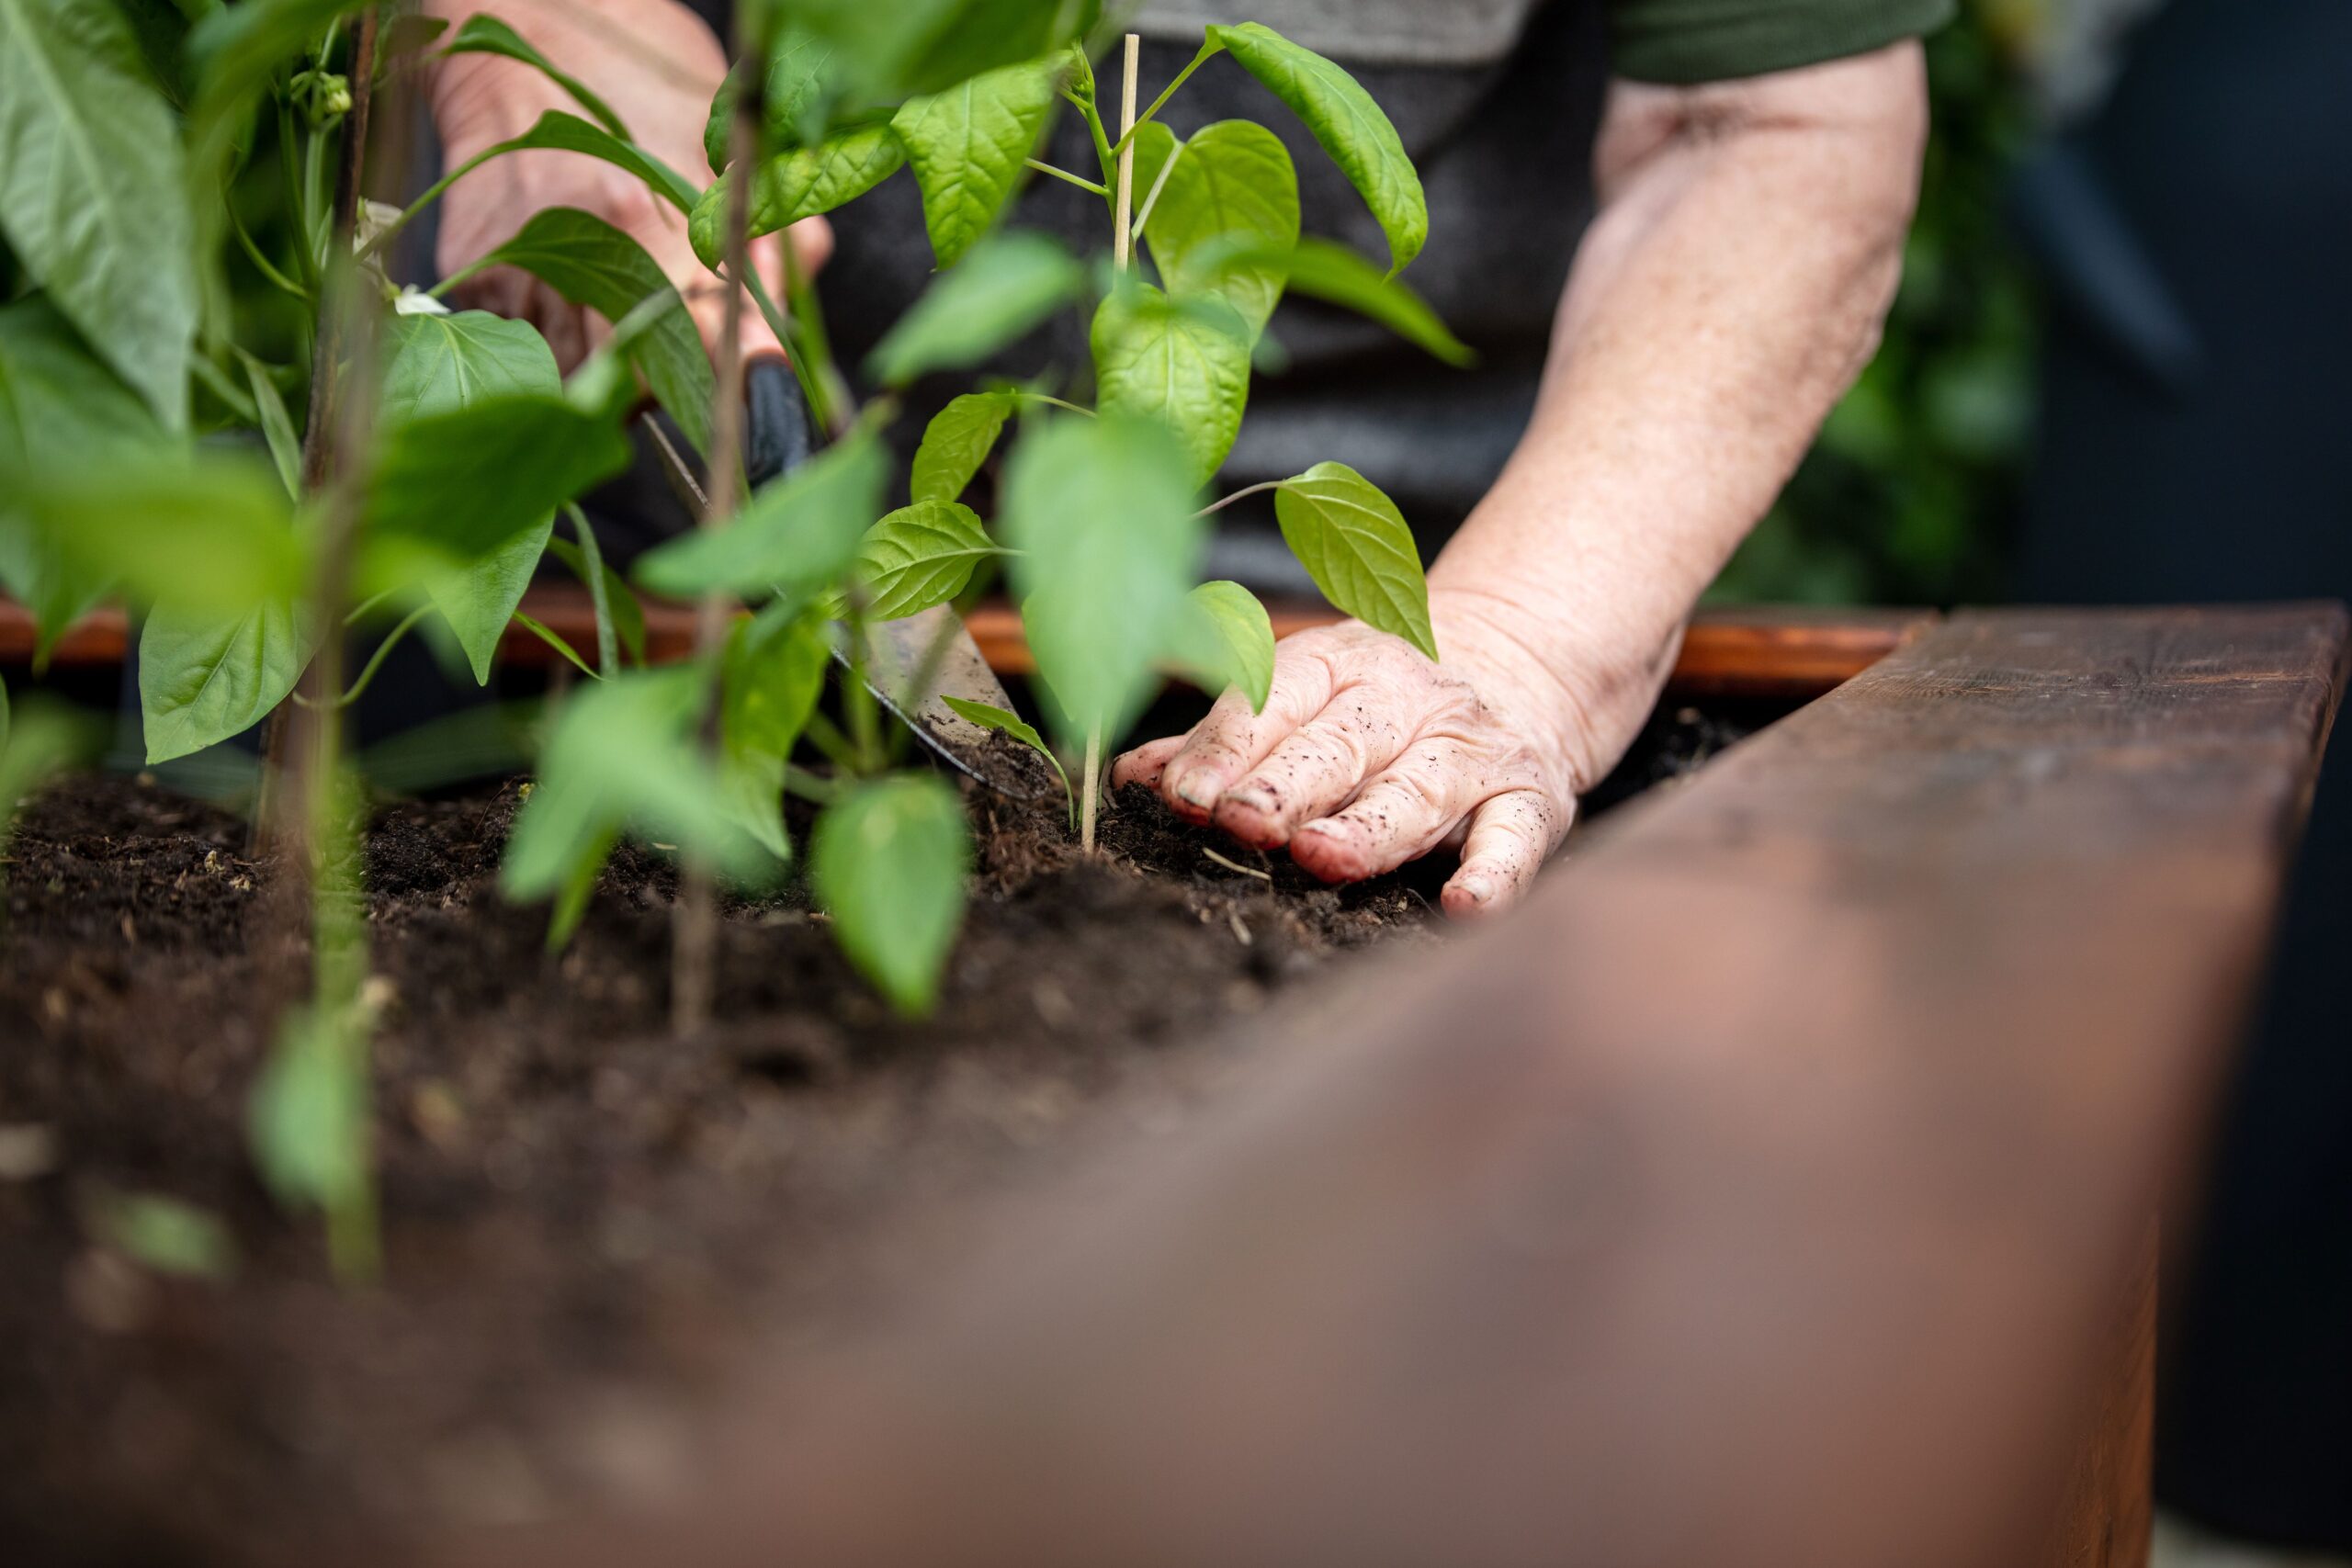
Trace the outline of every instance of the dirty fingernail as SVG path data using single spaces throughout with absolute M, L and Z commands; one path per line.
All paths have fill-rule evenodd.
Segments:
M 1484 875 L 1473 875 L 1458 880 L 1456 886 L 1464 894 L 1474 901 L 1482 905 L 1490 901 L 1494 891 L 1491 882 Z
M 1204 810 L 1207 809 L 1213 802 L 1213 793 L 1205 784 L 1200 773 L 1196 771 L 1180 776 L 1173 784 L 1174 792 L 1179 799 L 1186 804 Z

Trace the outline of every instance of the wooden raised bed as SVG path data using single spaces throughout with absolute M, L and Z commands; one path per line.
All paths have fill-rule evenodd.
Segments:
M 727 1454 L 672 1512 L 450 1550 L 443 1561 L 566 1563 L 1285 1564 L 1751 1563 L 1863 1568 L 2143 1562 L 2153 1292 L 2151 1215 L 2195 1148 L 2201 1110 L 2242 1018 L 2346 667 L 2346 616 L 2337 607 L 1958 614 L 1654 803 L 1634 806 L 1515 920 L 1276 1019 L 1216 1112 L 1157 1145 L 1112 1148 L 1000 1220 L 977 1258 L 850 1352 L 777 1357 L 774 1378 L 737 1394 Z
M 1746 608 L 1702 609 L 1687 637 L 1673 675 L 1673 689 L 1680 694 L 1804 698 L 1816 695 L 1870 666 L 1933 618 L 1920 610 Z M 67 669 L 120 664 L 129 646 L 128 624 L 120 610 L 108 607 L 94 613 L 61 639 L 51 657 L 55 665 Z M 594 648 L 594 624 L 585 592 L 571 584 L 541 584 L 527 594 L 525 610 L 580 649 Z M 1007 674 L 1028 674 L 1035 668 L 1011 607 L 994 602 L 978 607 L 968 622 L 990 663 Z M 693 608 L 650 601 L 646 607 L 648 655 L 658 663 L 683 658 L 693 645 Z M 32 624 L 20 606 L 0 596 L 0 666 L 28 662 L 35 642 Z M 509 629 L 500 657 L 515 665 L 545 668 L 559 658 L 545 643 L 520 629 Z M 1277 602 L 1270 607 L 1278 636 L 1338 618 L 1326 605 Z
M 2347 663 L 2342 608 L 1701 618 L 1684 649 L 1679 691 L 1816 699 L 1701 771 L 1605 819 L 1519 917 L 1464 939 L 1385 956 L 1274 1007 L 1221 1048 L 1215 1094 L 1156 1137 L 1149 1101 L 1023 1193 L 910 1235 L 890 1297 L 869 1303 L 847 1343 L 786 1329 L 772 1355 L 731 1360 L 684 1468 L 611 1516 L 467 1535 L 423 1514 L 396 1540 L 379 1516 L 288 1560 L 500 1563 L 1217 1564 L 1802 1563 L 1805 1568 L 2138 1564 L 2146 1546 L 2156 1213 L 2194 1157 L 2202 1114 L 2243 1016 Z M 696 1058 L 638 1048 L 607 1109 L 616 1122 Z M 282 1291 L 258 1299 L 365 1330 L 367 1307 Z M 119 621 L 80 629 L 60 659 L 120 657 Z M 232 1336 L 198 1315 L 175 1354 Z M 411 1138 L 411 1179 L 449 1176 Z M 608 963 L 638 926 L 608 909 Z M 978 627 L 1010 668 L 1019 652 L 982 614 Z M 384 1353 L 427 1353 L 426 1318 Z

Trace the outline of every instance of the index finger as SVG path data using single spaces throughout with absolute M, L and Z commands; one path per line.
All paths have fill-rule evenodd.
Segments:
M 1279 644 L 1269 699 L 1262 713 L 1253 713 L 1245 695 L 1229 688 L 1165 763 L 1159 780 L 1160 793 L 1171 809 L 1193 822 L 1206 823 L 1219 797 L 1274 750 L 1277 744 L 1324 708 L 1333 694 L 1336 679 L 1329 662 L 1310 650 L 1297 650 Z

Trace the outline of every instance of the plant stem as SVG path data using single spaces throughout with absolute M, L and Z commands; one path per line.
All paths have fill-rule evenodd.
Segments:
M 1130 228 L 1130 242 L 1142 235 L 1158 200 L 1173 170 L 1186 150 L 1185 144 L 1179 143 L 1174 152 L 1161 167 L 1134 220 Z M 1156 265 L 1165 268 L 1165 262 L 1155 258 Z
M 1070 184 L 1099 197 L 1108 196 L 1109 192 L 1104 184 L 1088 180 L 1070 172 L 1035 158 L 1024 158 L 1024 165 L 1033 170 Z
M 567 502 L 564 507 L 574 531 L 585 568 L 596 630 L 598 669 L 607 680 L 619 672 L 619 660 L 616 633 L 611 616 L 609 598 L 600 546 L 582 509 L 575 502 Z
M 281 90 L 277 105 L 277 116 L 281 173 L 289 220 L 296 231 L 297 266 L 305 294 L 315 299 L 320 280 L 318 260 L 313 246 L 312 218 L 297 163 L 298 146 L 292 106 Z
M 1030 391 L 1020 391 L 1016 396 L 1022 400 L 1038 402 L 1091 418 L 1096 417 L 1095 411 L 1054 396 Z
M 406 635 L 432 611 L 433 606 L 428 603 L 413 610 L 392 628 L 379 643 L 352 685 L 339 696 L 324 702 L 315 702 L 298 691 L 291 699 L 302 707 L 339 709 L 348 707 L 366 693 L 388 655 Z
M 1250 495 L 1283 489 L 1288 480 L 1269 480 L 1251 484 L 1225 496 L 1196 513 L 1195 517 L 1206 517 Z
M 744 280 L 748 276 L 749 179 L 729 181 L 724 226 L 724 268 L 733 286 L 726 293 L 719 348 L 704 530 L 718 531 L 729 525 L 740 503 L 744 417 L 741 326 Z M 672 986 L 672 1032 L 683 1036 L 706 1027 L 713 1011 L 718 918 L 713 874 L 702 857 L 689 854 L 682 861 L 680 891 L 673 913 Z M 754 167 L 763 115 L 764 70 L 754 69 L 737 100 L 729 131 L 729 164 L 740 171 Z M 697 604 L 695 635 L 695 660 L 708 671 L 727 634 L 730 607 L 723 594 L 705 593 Z M 706 758 L 716 755 L 718 703 L 707 704 L 701 739 Z M 749 57 L 761 51 L 746 47 L 754 36 L 748 19 L 740 17 L 739 52 Z
M 1113 176 L 1114 158 L 1113 149 L 1097 110 L 1091 102 L 1065 88 L 1060 95 L 1079 110 L 1091 133 L 1101 167 L 1106 181 Z
M 1205 44 L 1140 116 L 1123 122 L 1121 138 L 1112 148 L 1114 152 L 1124 152 L 1127 147 L 1136 128 L 1150 121 L 1191 75 L 1211 58 L 1222 51 L 1222 46 Z

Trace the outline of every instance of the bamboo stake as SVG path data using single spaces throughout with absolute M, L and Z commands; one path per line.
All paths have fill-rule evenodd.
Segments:
M 1132 32 L 1125 36 L 1119 133 L 1121 139 L 1115 185 L 1114 243 L 1114 261 L 1118 273 L 1125 275 L 1132 266 L 1131 217 L 1132 213 L 1134 148 L 1132 134 L 1136 120 L 1140 53 L 1140 36 Z M 1089 728 L 1082 767 L 1083 786 L 1080 792 L 1080 840 L 1082 852 L 1091 852 L 1095 847 L 1101 785 L 1102 736 L 1099 721 Z

